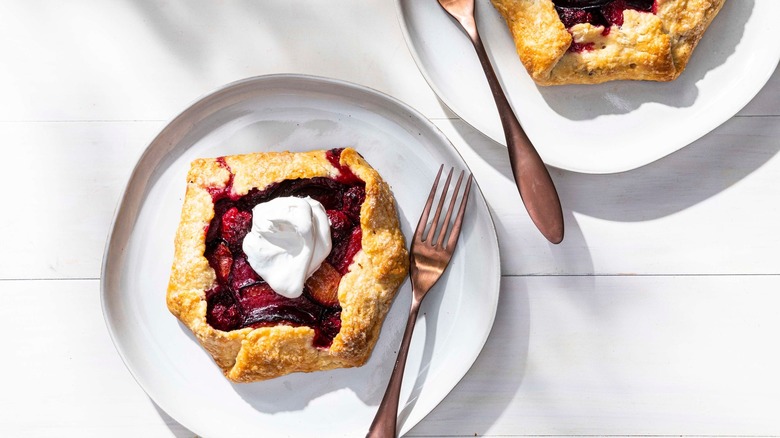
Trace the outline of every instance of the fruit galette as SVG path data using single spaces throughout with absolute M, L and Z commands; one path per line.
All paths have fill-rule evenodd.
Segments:
M 268 379 L 293 372 L 305 372 L 362 365 L 368 359 L 397 288 L 407 273 L 407 256 L 390 188 L 353 148 L 300 153 L 274 152 L 199 159 L 192 163 L 181 218 L 175 240 L 175 254 L 167 295 L 168 309 L 188 327 L 230 380 L 244 382 Z
M 684 69 L 694 49 L 708 26 L 721 8 L 725 0 L 492 0 L 493 4 L 505 19 L 512 34 L 520 59 L 535 82 L 540 85 L 589 84 L 621 79 L 636 80 L 670 81 L 678 77 Z

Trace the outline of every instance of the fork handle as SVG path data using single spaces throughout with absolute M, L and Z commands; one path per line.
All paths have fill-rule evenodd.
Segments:
M 415 293 L 412 300 L 411 307 L 403 337 L 393 371 L 383 398 L 379 406 L 378 411 L 369 429 L 366 438 L 395 438 L 397 435 L 397 417 L 401 386 L 410 343 L 419 311 L 421 300 L 417 299 Z
M 558 194 L 547 168 L 517 119 L 498 80 L 475 25 L 471 31 L 467 31 L 474 46 L 490 87 L 505 134 L 512 172 L 522 200 L 533 222 L 545 237 L 555 245 L 563 240 L 564 226 L 561 205 Z

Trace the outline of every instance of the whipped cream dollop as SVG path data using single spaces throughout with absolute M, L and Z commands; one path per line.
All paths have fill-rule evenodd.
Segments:
M 255 206 L 252 211 L 253 217 L 251 230 L 244 239 L 242 245 L 248 262 L 254 271 L 264 279 L 275 292 L 289 298 L 295 298 L 301 296 L 306 279 L 316 271 L 331 251 L 332 245 L 330 234 L 330 226 L 325 209 L 319 202 L 311 198 L 279 197 Z

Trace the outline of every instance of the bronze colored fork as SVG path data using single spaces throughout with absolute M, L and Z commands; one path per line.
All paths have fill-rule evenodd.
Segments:
M 456 20 L 468 35 L 476 51 L 498 110 L 505 135 L 511 168 L 521 198 L 533 222 L 544 236 L 552 243 L 557 244 L 562 241 L 564 234 L 564 223 L 560 201 L 554 184 L 541 158 L 516 117 L 493 69 L 477 28 L 474 12 L 474 0 L 437 0 L 441 7 Z
M 438 280 L 450 262 L 459 237 L 473 177 L 469 175 L 461 200 L 459 210 L 452 226 L 448 233 L 448 226 L 453 213 L 464 174 L 462 171 L 455 186 L 443 223 L 439 221 L 453 172 L 451 168 L 444 185 L 440 199 L 431 222 L 430 227 L 426 227 L 443 169 L 443 164 L 439 170 L 413 237 L 410 253 L 410 274 L 413 296 L 408 320 L 394 368 L 383 399 L 366 438 L 388 438 L 397 436 L 397 414 L 402 380 L 410 343 L 421 303 L 426 294 Z M 435 231 L 441 228 L 437 235 Z M 426 235 L 425 228 L 429 228 Z

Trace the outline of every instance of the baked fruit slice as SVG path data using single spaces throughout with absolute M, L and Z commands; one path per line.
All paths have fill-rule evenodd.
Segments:
M 305 372 L 363 365 L 369 357 L 396 290 L 407 274 L 408 259 L 391 192 L 388 186 L 356 151 L 350 148 L 299 153 L 271 152 L 195 160 L 191 165 L 181 218 L 175 240 L 175 253 L 167 294 L 167 304 L 170 311 L 190 329 L 229 379 L 238 382 L 258 381 L 296 372 Z M 253 209 L 258 205 L 286 197 L 309 198 L 320 203 L 327 215 L 332 249 L 316 271 L 304 282 L 301 295 L 291 298 L 278 294 L 253 268 L 242 244 L 247 234 L 253 231 Z
M 540 85 L 591 84 L 614 80 L 636 80 L 669 81 L 676 79 L 683 71 L 693 51 L 707 28 L 726 0 L 490 0 L 506 21 L 514 39 L 520 59 L 535 82 Z

